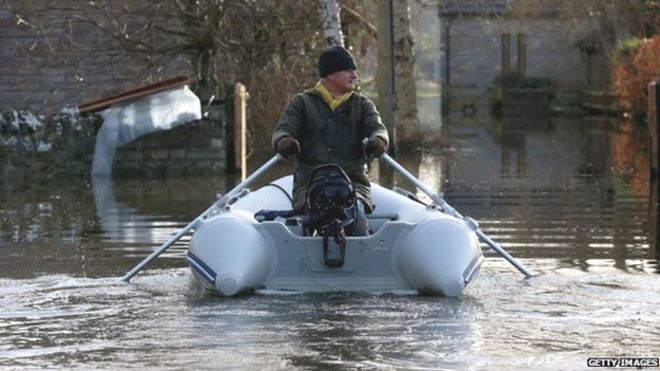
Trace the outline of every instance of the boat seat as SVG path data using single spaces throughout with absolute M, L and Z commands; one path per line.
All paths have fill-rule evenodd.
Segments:
M 272 221 L 279 217 L 282 218 L 289 218 L 298 215 L 302 216 L 302 213 L 300 213 L 296 210 L 261 210 L 254 214 L 255 219 L 259 222 L 268 221 Z
M 295 210 L 259 210 L 254 216 L 258 222 L 271 221 L 279 220 L 284 223 L 287 228 L 295 235 L 304 236 L 303 224 L 304 216 L 302 212 Z
M 380 214 L 370 213 L 372 214 L 367 214 L 367 218 L 371 232 L 371 234 L 375 233 L 379 229 L 388 221 L 394 221 L 399 219 L 399 215 L 395 213 L 389 214 Z
M 305 215 L 296 210 L 261 210 L 255 214 L 255 218 L 258 222 L 273 221 L 279 218 L 287 227 L 291 232 L 297 235 L 305 236 L 302 226 Z M 388 221 L 393 221 L 398 220 L 399 215 L 395 213 L 387 214 L 368 213 L 367 218 L 370 229 L 370 234 L 374 233 Z

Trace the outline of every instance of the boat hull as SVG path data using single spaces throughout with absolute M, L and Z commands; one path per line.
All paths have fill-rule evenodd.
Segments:
M 376 205 L 376 212 L 368 217 L 374 233 L 364 237 L 347 237 L 344 264 L 339 267 L 329 267 L 324 263 L 323 238 L 304 236 L 302 232 L 302 220 L 298 217 L 268 221 L 257 221 L 253 215 L 262 209 L 290 209 L 291 176 L 276 181 L 271 187 L 264 187 L 241 198 L 228 208 L 209 218 L 200 225 L 193 236 L 188 254 L 188 260 L 195 276 L 203 286 L 222 295 L 232 296 L 260 289 L 301 291 L 352 291 L 391 292 L 412 290 L 431 295 L 459 296 L 477 276 L 483 258 L 477 237 L 463 222 L 378 185 L 372 184 L 372 196 Z

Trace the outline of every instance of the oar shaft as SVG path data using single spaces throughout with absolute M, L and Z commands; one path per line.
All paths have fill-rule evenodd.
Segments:
M 280 154 L 277 154 L 231 190 L 217 201 L 203 213 L 178 232 L 160 247 L 152 253 L 127 273 L 123 276 L 122 280 L 127 282 L 148 264 L 155 259 L 182 237 L 189 232 L 205 219 L 217 208 L 221 208 L 233 197 L 239 193 L 276 163 L 283 158 Z
M 480 238 L 501 256 L 511 263 L 515 267 L 522 273 L 525 275 L 525 278 L 533 277 L 533 275 L 525 266 L 512 256 L 497 243 L 494 241 L 480 229 L 478 229 L 475 231 L 479 238 Z
M 284 158 L 279 154 L 277 154 L 256 170 L 249 176 L 227 193 L 226 194 L 227 197 L 230 198 L 239 193 L 256 179 L 259 177 L 271 167 L 278 162 Z
M 122 277 L 123 281 L 127 282 L 135 275 L 140 271 L 149 263 L 160 255 L 172 245 L 191 230 L 195 225 L 198 221 L 199 217 L 178 232 L 173 236 L 157 250 L 151 253 L 148 257 L 143 260 L 137 265 Z
M 419 188 L 422 192 L 429 196 L 436 204 L 442 207 L 444 211 L 448 214 L 456 217 L 462 219 L 462 216 L 455 209 L 445 202 L 442 198 L 432 191 L 424 184 L 402 166 L 388 155 L 387 153 L 382 153 L 381 158 L 383 159 L 391 166 Z
M 468 226 L 474 230 L 478 237 L 509 262 L 528 278 L 532 277 L 533 275 L 527 268 L 514 258 L 504 249 L 481 230 L 476 222 L 470 218 L 464 218 L 457 210 L 450 206 L 447 202 L 434 192 L 427 187 L 418 179 L 399 164 L 386 153 L 385 153 L 380 156 L 383 159 L 406 178 L 413 183 L 423 192 L 427 195 L 448 214 L 460 219 L 464 221 Z

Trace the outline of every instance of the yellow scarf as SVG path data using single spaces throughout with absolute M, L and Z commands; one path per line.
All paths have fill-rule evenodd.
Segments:
M 323 85 L 321 81 L 318 81 L 314 88 L 314 90 L 320 94 L 323 99 L 330 108 L 333 111 L 343 103 L 350 98 L 353 93 L 353 91 L 348 92 L 341 95 L 337 97 L 333 97 L 327 88 Z

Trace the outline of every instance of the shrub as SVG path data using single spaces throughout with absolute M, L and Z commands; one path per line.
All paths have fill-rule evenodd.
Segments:
M 646 113 L 648 102 L 648 84 L 654 81 L 660 81 L 660 35 L 649 39 L 631 39 L 620 42 L 612 57 L 612 80 L 613 88 L 616 94 L 619 106 L 624 110 L 634 115 L 642 115 Z

